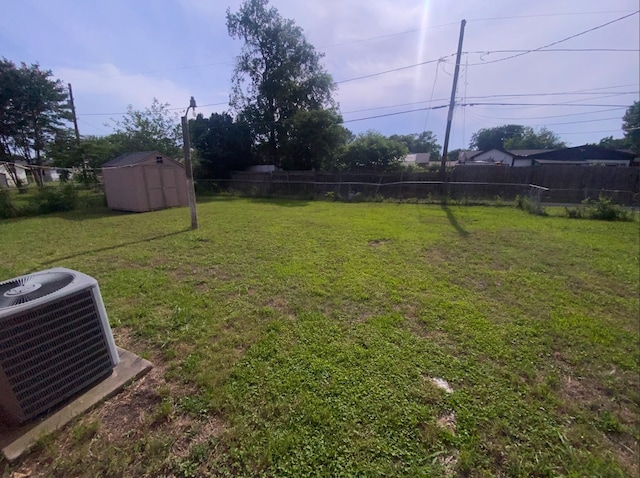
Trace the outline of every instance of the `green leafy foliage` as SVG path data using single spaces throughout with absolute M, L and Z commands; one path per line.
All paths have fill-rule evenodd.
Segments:
M 341 116 L 332 110 L 326 109 L 298 110 L 289 122 L 290 129 L 289 138 L 283 150 L 283 158 L 282 163 L 283 169 L 294 170 L 331 170 L 337 167 L 337 158 L 346 143 L 349 131 L 341 125 L 342 120 Z
M 441 146 L 437 143 L 437 139 L 432 131 L 423 131 L 425 132 L 405 135 L 392 135 L 388 138 L 393 141 L 397 141 L 406 144 L 409 153 L 431 153 L 430 161 L 438 161 L 442 155 L 440 154 Z M 454 156 L 448 155 L 451 159 Z
M 0 188 L 0 219 L 4 219 L 14 217 L 17 213 L 16 209 L 13 205 L 10 194 L 7 190 Z
M 588 199 L 584 200 L 580 206 L 574 208 L 568 207 L 565 208 L 566 213 L 569 218 L 602 220 L 607 221 L 634 221 L 634 215 L 633 211 L 613 203 L 611 198 L 601 195 L 595 200 Z
M 64 125 L 65 120 L 70 120 L 70 107 L 67 101 L 68 97 L 65 85 L 59 80 L 52 79 L 53 73 L 48 70 L 41 70 L 38 64 L 27 65 L 23 62 L 19 67 L 3 57 L 0 61 L 0 160 L 12 162 L 17 158 L 23 159 L 29 164 L 38 166 L 43 164 L 43 151 Z M 43 179 L 37 172 L 34 176 L 38 184 L 43 185 Z
M 635 101 L 626 111 L 623 120 L 622 127 L 624 132 L 624 136 L 629 148 L 633 150 L 637 153 L 640 153 L 640 101 Z
M 169 104 L 161 103 L 154 97 L 151 106 L 142 110 L 136 110 L 129 104 L 126 115 L 120 120 L 115 120 L 115 133 L 111 137 L 111 141 L 117 145 L 117 153 L 121 154 L 126 152 L 147 151 L 158 151 L 172 158 L 180 157 L 181 152 L 180 145 L 182 141 L 182 132 L 179 120 L 179 116 L 168 109 Z
M 46 214 L 48 213 L 70 211 L 76 207 L 78 195 L 72 184 L 66 184 L 58 187 L 46 187 L 40 188 L 36 194 L 30 201 L 29 210 L 37 214 Z
M 293 128 L 292 121 L 297 111 L 331 109 L 335 106 L 332 97 L 335 86 L 330 75 L 325 71 L 320 61 L 322 57 L 306 39 L 301 28 L 291 20 L 284 19 L 275 8 L 268 6 L 268 0 L 246 0 L 235 14 L 227 9 L 227 28 L 231 37 L 243 40 L 244 44 L 238 57 L 232 82 L 231 105 L 242 120 L 251 125 L 255 144 L 260 146 L 257 150 L 264 162 L 282 166 L 283 156 Z
M 478 150 L 485 151 L 492 149 L 553 149 L 565 147 L 566 143 L 562 142 L 556 134 L 544 127 L 537 132 L 532 128 L 526 126 L 510 124 L 491 128 L 484 128 L 474 133 L 471 139 L 470 147 Z
M 342 167 L 347 170 L 362 170 L 385 171 L 398 169 L 402 161 L 408 153 L 407 146 L 403 143 L 388 138 L 376 131 L 368 131 L 357 136 L 353 141 L 349 143 L 341 158 Z
M 191 137 L 191 144 L 197 151 L 198 164 L 195 173 L 196 177 L 200 179 L 217 179 L 230 177 L 232 171 L 243 170 L 253 163 L 251 130 L 246 123 L 234 121 L 228 113 L 213 113 L 208 119 L 199 114 L 196 118 L 189 121 L 189 129 Z

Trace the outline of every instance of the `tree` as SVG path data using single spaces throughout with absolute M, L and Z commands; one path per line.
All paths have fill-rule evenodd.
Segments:
M 385 171 L 398 169 L 402 161 L 408 153 L 408 149 L 405 144 L 388 138 L 375 131 L 368 131 L 357 136 L 347 147 L 342 157 L 342 164 L 344 169 L 352 170 L 365 169 L 363 170 Z
M 504 141 L 504 148 L 508 150 L 519 149 L 557 149 L 566 147 L 566 143 L 561 140 L 558 135 L 557 135 L 543 126 L 537 134 L 532 127 L 524 127 L 521 135 L 512 136 Z
M 331 109 L 335 107 L 332 97 L 335 86 L 330 75 L 326 72 L 320 62 L 322 56 L 305 38 L 302 29 L 291 20 L 282 18 L 276 9 L 268 6 L 268 0 L 245 0 L 236 14 L 227 9 L 227 26 L 230 36 L 245 41 L 237 60 L 232 81 L 231 105 L 241 120 L 251 124 L 255 144 L 266 143 L 266 147 L 258 148 L 264 155 L 263 161 L 281 165 L 281 152 L 286 149 L 294 125 L 292 121 L 296 113 L 301 110 Z
M 332 110 L 317 109 L 315 110 L 301 110 L 295 113 L 293 117 L 289 122 L 289 139 L 283 153 L 282 167 L 289 170 L 333 169 L 338 166 L 337 158 L 340 150 L 344 147 L 349 136 L 349 131 L 341 125 L 343 118 Z
M 624 137 L 628 144 L 628 147 L 637 153 L 640 153 L 640 101 L 635 101 L 626 111 L 623 117 L 623 122 L 622 126 L 624 133 Z
M 127 152 L 155 150 L 173 158 L 179 157 L 181 153 L 182 133 L 178 114 L 168 111 L 168 104 L 162 104 L 155 97 L 151 106 L 143 111 L 135 110 L 130 104 L 123 119 L 115 122 L 115 137 L 123 153 Z
M 440 149 L 441 151 L 441 146 L 437 143 L 437 139 L 432 131 L 424 131 L 421 133 L 417 133 L 406 135 L 391 135 L 388 139 L 401 142 L 407 146 L 409 153 L 431 153 L 430 157 L 431 161 L 438 161 L 441 156 Z
M 613 136 L 609 136 L 601 139 L 597 144 L 597 146 L 612 149 L 626 149 L 630 148 L 629 141 L 625 138 L 613 138 Z
M 473 134 L 469 145 L 471 149 L 476 149 L 481 151 L 485 151 L 493 149 L 504 149 L 504 142 L 510 138 L 523 136 L 524 126 L 511 124 L 492 128 L 483 128 Z
M 199 164 L 197 171 L 199 178 L 207 179 L 228 178 L 233 170 L 243 170 L 252 163 L 252 143 L 250 127 L 245 123 L 235 122 L 228 113 L 213 113 L 208 119 L 199 114 L 196 119 L 189 120 L 189 128 L 192 145 L 198 152 Z
M 53 80 L 51 70 L 41 70 L 38 64 L 27 65 L 23 62 L 19 68 L 12 62 L 4 58 L 0 62 L 0 160 L 12 162 L 18 155 L 31 165 L 40 167 L 43 163 L 43 151 L 70 118 L 71 113 L 66 88 L 60 80 Z M 34 177 L 40 186 L 43 182 L 40 169 L 35 168 Z
M 474 133 L 471 139 L 470 147 L 478 150 L 485 151 L 493 149 L 555 149 L 567 146 L 556 134 L 544 127 L 542 127 L 537 134 L 533 128 L 526 126 L 511 124 L 490 128 L 485 128 Z

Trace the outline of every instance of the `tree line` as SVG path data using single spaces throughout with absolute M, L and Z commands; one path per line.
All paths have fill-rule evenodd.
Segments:
M 439 161 L 441 147 L 432 131 L 386 136 L 374 130 L 355 135 L 345 127 L 334 97 L 336 86 L 331 76 L 322 65 L 322 55 L 307 40 L 302 29 L 291 20 L 283 18 L 266 0 L 245 0 L 237 12 L 226 11 L 228 35 L 244 42 L 231 79 L 230 108 L 228 112 L 212 114 L 207 118 L 200 114 L 188 122 L 198 178 L 225 178 L 234 170 L 241 170 L 253 164 L 270 164 L 286 170 L 391 170 L 401 168 L 407 153 L 430 153 L 432 161 Z M 112 121 L 113 133 L 105 136 L 82 136 L 78 142 L 70 123 L 72 118 L 67 88 L 60 80 L 55 80 L 51 71 L 43 70 L 37 65 L 16 64 L 3 58 L 0 62 L 0 161 L 11 163 L 21 159 L 33 167 L 48 164 L 91 172 L 110 159 L 129 151 L 157 150 L 171 157 L 180 158 L 181 133 L 179 116 L 155 98 L 145 110 L 136 110 L 130 105 L 122 119 Z M 544 127 L 537 131 L 528 126 L 509 124 L 480 130 L 473 134 L 469 147 L 477 150 L 502 149 L 553 149 L 567 146 L 556 134 Z M 603 138 L 599 144 L 608 147 L 640 151 L 639 104 L 636 100 L 625 113 L 622 123 L 623 139 Z M 451 151 L 448 158 L 456 159 L 458 151 Z

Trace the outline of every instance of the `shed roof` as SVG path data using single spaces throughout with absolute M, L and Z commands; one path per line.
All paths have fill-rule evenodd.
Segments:
M 108 167 L 129 166 L 137 164 L 147 159 L 152 155 L 159 156 L 163 156 L 160 152 L 156 151 L 143 151 L 141 152 L 125 153 L 105 163 L 104 163 L 102 167 Z

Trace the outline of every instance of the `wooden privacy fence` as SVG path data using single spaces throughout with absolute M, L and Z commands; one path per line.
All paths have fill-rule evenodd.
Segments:
M 529 195 L 532 184 L 545 189 L 542 201 L 562 203 L 578 203 L 588 198 L 597 199 L 601 193 L 621 204 L 636 205 L 640 204 L 640 168 L 560 166 L 554 166 L 515 168 L 491 166 L 459 166 L 448 172 L 444 183 L 437 172 L 395 172 L 391 173 L 357 172 L 332 173 L 307 171 L 297 172 L 278 171 L 270 173 L 258 173 L 242 172 L 234 173 L 231 180 L 225 180 L 223 185 L 246 194 L 262 196 L 323 196 L 332 195 L 338 198 L 349 199 L 359 196 L 369 198 L 379 197 L 404 199 L 411 198 L 424 199 L 434 197 L 447 197 L 458 200 L 471 199 L 494 199 L 498 197 L 509 201 L 519 195 Z

